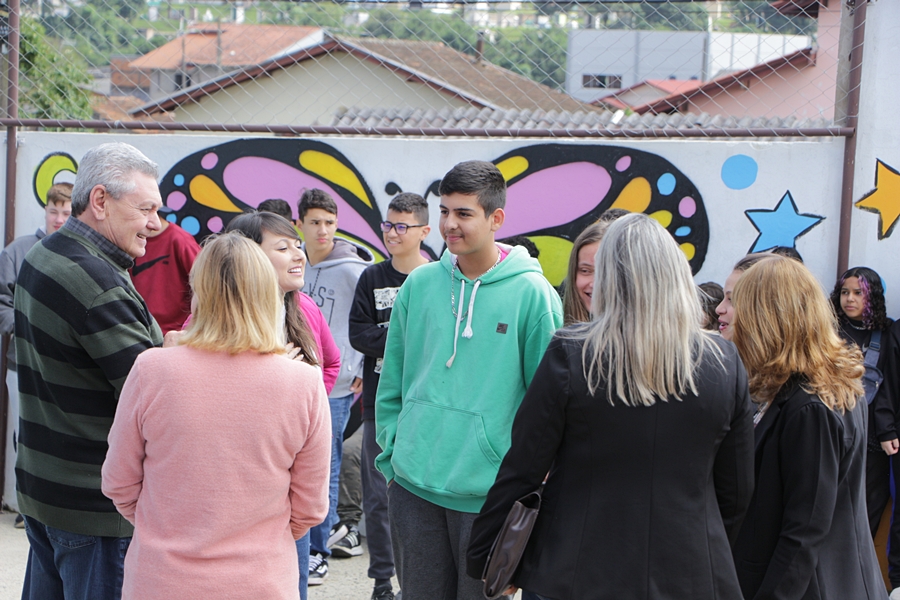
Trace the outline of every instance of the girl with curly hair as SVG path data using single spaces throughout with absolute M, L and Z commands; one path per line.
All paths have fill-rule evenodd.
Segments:
M 831 295 L 831 301 L 840 326 L 839 332 L 844 340 L 858 347 L 865 357 L 877 351 L 876 367 L 884 376 L 893 375 L 896 365 L 889 365 L 889 343 L 891 320 L 886 314 L 884 292 L 881 278 L 878 273 L 868 267 L 855 267 L 846 271 L 837 281 Z M 885 508 L 890 498 L 890 459 L 888 455 L 896 453 L 896 442 L 892 443 L 889 437 L 897 438 L 894 428 L 894 412 L 890 398 L 886 398 L 887 386 L 881 386 L 873 398 L 869 397 L 869 410 L 867 445 L 867 507 L 871 532 L 875 536 Z M 880 445 L 877 430 L 890 430 L 887 441 Z M 876 414 L 876 406 L 882 407 Z

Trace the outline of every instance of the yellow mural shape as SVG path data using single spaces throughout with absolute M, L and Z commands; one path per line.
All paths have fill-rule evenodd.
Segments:
M 617 208 L 632 212 L 644 212 L 650 204 L 652 194 L 651 190 L 651 186 L 647 179 L 642 177 L 638 177 L 631 180 L 624 188 L 610 208 Z
M 658 221 L 664 228 L 668 228 L 672 221 L 673 216 L 671 212 L 663 210 L 664 211 L 657 211 L 649 215 L 653 219 Z
M 509 181 L 527 170 L 529 165 L 527 158 L 516 156 L 505 160 L 496 165 L 502 174 L 505 180 Z
M 875 188 L 854 204 L 859 208 L 879 214 L 879 240 L 889 236 L 894 226 L 900 218 L 900 172 L 876 158 L 876 171 Z
M 561 238 L 550 236 L 528 236 L 531 241 L 535 243 L 540 252 L 539 259 L 545 276 L 552 285 L 559 286 L 565 278 L 567 272 L 569 257 L 573 247 L 573 243 Z
M 371 200 L 369 199 L 361 182 L 351 169 L 334 157 L 319 151 L 308 150 L 301 153 L 299 157 L 299 162 L 301 166 L 327 180 L 348 190 L 369 207 L 372 208 Z
M 243 211 L 235 205 L 212 179 L 204 175 L 197 175 L 191 181 L 189 187 L 190 193 L 194 200 L 203 205 L 216 210 L 227 212 L 239 213 Z
M 54 183 L 55 177 L 61 172 L 67 171 L 76 174 L 77 172 L 77 167 L 74 161 L 70 156 L 62 154 L 56 154 L 47 157 L 40 165 L 35 176 L 35 190 L 42 205 L 46 205 L 47 193 Z
M 680 248 L 685 255 L 689 261 L 693 259 L 695 255 L 696 250 L 694 245 L 690 243 L 684 243 L 680 245 Z

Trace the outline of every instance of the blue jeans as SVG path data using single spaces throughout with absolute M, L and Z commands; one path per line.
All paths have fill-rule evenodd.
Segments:
M 308 592 L 309 565 L 310 551 L 310 535 L 309 532 L 300 539 L 295 541 L 298 554 L 299 580 L 299 584 L 300 600 L 307 600 Z
M 324 522 L 310 530 L 310 550 L 330 557 L 330 550 L 326 547 L 331 528 L 338 523 L 337 509 L 339 489 L 339 480 L 342 455 L 342 441 L 343 433 L 349 419 L 351 404 L 353 400 L 353 394 L 344 397 L 334 398 L 329 398 L 329 402 L 332 422 L 332 451 L 329 488 L 329 512 Z
M 131 538 L 102 537 L 77 534 L 46 526 L 33 518 L 25 516 L 26 532 L 30 545 L 21 600 L 120 600 L 124 573 L 124 560 Z

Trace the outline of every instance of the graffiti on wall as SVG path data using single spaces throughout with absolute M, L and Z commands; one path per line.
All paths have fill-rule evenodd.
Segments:
M 620 146 L 592 145 L 539 144 L 520 147 L 493 160 L 509 183 L 503 237 L 528 236 L 540 250 L 540 260 L 549 280 L 556 285 L 562 282 L 574 238 L 605 211 L 614 207 L 650 215 L 669 231 L 687 257 L 695 274 L 702 266 L 709 246 L 709 224 L 702 197 L 693 182 L 669 161 L 653 153 Z M 304 189 L 319 188 L 330 194 L 338 204 L 339 235 L 367 247 L 381 260 L 387 257 L 379 226 L 387 206 L 379 206 L 361 170 L 330 144 L 312 140 L 289 140 L 260 138 L 231 141 L 204 149 L 180 159 L 161 179 L 160 190 L 169 213 L 165 217 L 199 239 L 223 230 L 234 216 L 257 208 L 262 201 L 276 197 L 288 201 L 296 218 L 296 202 Z M 40 202 L 57 172 L 77 170 L 76 161 L 66 154 L 48 155 L 35 172 L 35 193 Z M 442 173 L 433 174 L 432 183 L 419 192 L 433 203 Z M 402 175 L 384 187 L 389 196 L 401 190 Z M 426 248 L 427 253 L 436 258 L 443 248 Z
M 890 236 L 900 217 L 900 172 L 882 161 L 876 159 L 875 187 L 855 204 L 858 208 L 879 214 L 878 240 L 884 239 Z
M 777 247 L 784 247 L 795 248 L 797 238 L 803 235 L 823 221 L 825 217 L 812 214 L 800 213 L 790 191 L 787 191 L 778 203 L 774 209 L 758 209 L 746 210 L 745 213 L 759 233 L 749 251 L 750 253 L 761 252 Z

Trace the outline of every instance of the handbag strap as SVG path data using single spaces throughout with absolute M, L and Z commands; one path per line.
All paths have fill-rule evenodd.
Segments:
M 880 343 L 882 331 L 876 329 L 872 334 L 870 342 L 864 355 L 864 365 L 869 368 L 876 368 L 880 355 L 881 344 Z

